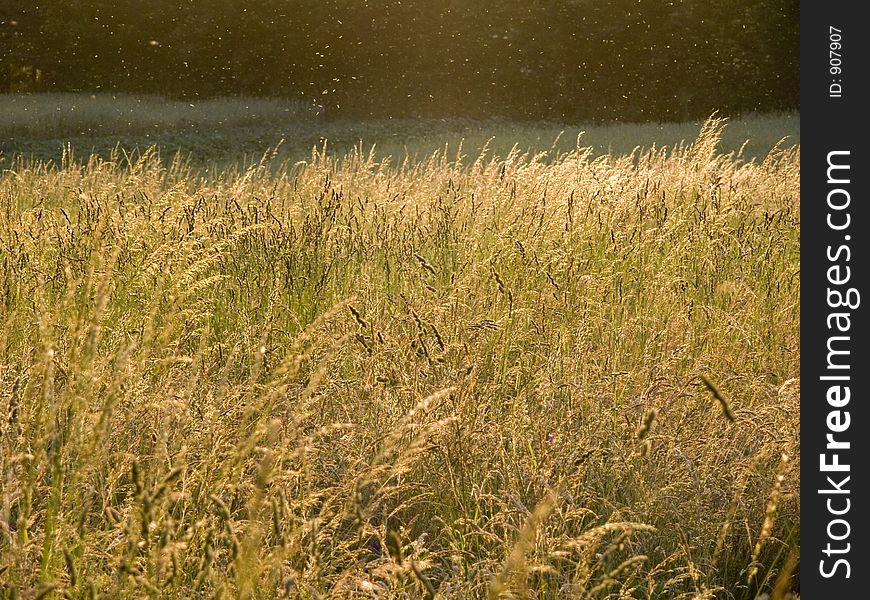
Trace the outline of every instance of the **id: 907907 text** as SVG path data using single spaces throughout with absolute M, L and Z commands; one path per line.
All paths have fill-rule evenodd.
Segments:
M 831 82 L 829 86 L 829 98 L 841 98 L 843 89 L 842 69 L 843 63 L 842 48 L 843 50 L 843 39 L 842 30 L 829 25 L 829 73 L 831 77 Z

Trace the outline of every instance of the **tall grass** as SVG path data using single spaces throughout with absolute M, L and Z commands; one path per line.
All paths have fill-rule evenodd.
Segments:
M 784 597 L 799 554 L 798 445 L 799 150 L 791 147 L 749 164 L 716 150 L 723 124 L 711 120 L 693 143 L 675 150 L 594 157 L 584 147 L 547 159 L 518 153 L 464 163 L 440 153 L 418 163 L 393 164 L 360 151 L 340 158 L 318 149 L 300 164 L 261 164 L 204 177 L 179 160 L 167 168 L 151 154 L 53 166 L 20 160 L 0 176 L 0 588 L 7 597 L 446 598 L 752 598 L 762 591 Z

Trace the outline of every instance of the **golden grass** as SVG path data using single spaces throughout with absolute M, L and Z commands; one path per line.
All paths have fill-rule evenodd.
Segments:
M 758 592 L 785 596 L 799 551 L 798 457 L 799 361 L 799 149 L 776 151 L 763 161 L 746 163 L 716 150 L 722 122 L 710 121 L 693 144 L 678 149 L 593 158 L 583 147 L 550 159 L 517 154 L 463 164 L 438 153 L 421 162 L 395 165 L 358 152 L 339 158 L 317 151 L 300 164 L 260 165 L 204 178 L 179 161 L 166 168 L 152 156 L 55 166 L 19 161 L 0 175 L 0 587 L 6 597 L 445 598 L 753 598 Z

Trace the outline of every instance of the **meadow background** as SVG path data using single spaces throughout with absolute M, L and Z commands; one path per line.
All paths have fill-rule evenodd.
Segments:
M 352 150 L 371 154 L 378 160 L 389 157 L 394 164 L 425 159 L 436 152 L 445 153 L 451 158 L 473 163 L 485 148 L 489 156 L 505 157 L 513 150 L 534 155 L 545 151 L 542 161 L 581 147 L 591 149 L 591 156 L 628 154 L 637 149 L 661 148 L 665 151 L 694 141 L 705 119 L 681 122 L 578 122 L 494 117 L 479 119 L 459 117 L 354 119 L 329 114 L 321 107 L 312 107 L 300 102 L 281 98 L 225 97 L 202 100 L 169 99 L 161 96 L 98 93 L 90 94 L 0 94 L 0 159 L 8 161 L 16 156 L 60 163 L 66 153 L 82 162 L 94 154 L 109 160 L 113 152 L 137 156 L 152 146 L 164 163 L 171 163 L 177 156 L 197 168 L 222 168 L 255 165 L 267 153 L 271 165 L 308 159 L 314 146 L 321 148 L 327 143 L 329 152 L 341 156 Z M 742 160 L 763 160 L 780 141 L 786 147 L 800 144 L 799 112 L 747 113 L 728 120 L 728 126 L 722 129 L 715 149 L 724 154 L 732 152 Z
M 796 112 L 676 124 L 574 125 L 501 119 L 321 120 L 306 107 L 278 100 L 179 101 L 95 94 L 91 96 L 19 95 L 0 99 L 0 415 L 0 590 L 4 597 L 139 598 L 786 598 L 797 592 L 799 549 L 799 126 Z

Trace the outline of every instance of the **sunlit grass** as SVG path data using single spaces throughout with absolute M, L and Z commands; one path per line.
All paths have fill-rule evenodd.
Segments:
M 53 590 L 75 597 L 382 598 L 754 598 L 758 590 L 787 590 L 799 549 L 799 148 L 791 148 L 750 163 L 717 150 L 722 124 L 711 121 L 693 143 L 674 150 L 594 157 L 590 150 L 457 161 L 445 153 L 403 165 L 360 152 L 339 156 L 315 151 L 301 163 L 261 164 L 204 175 L 179 161 L 169 167 L 152 156 L 49 165 L 23 161 L 6 164 L 0 180 L 0 576 L 4 594 L 30 597 Z

